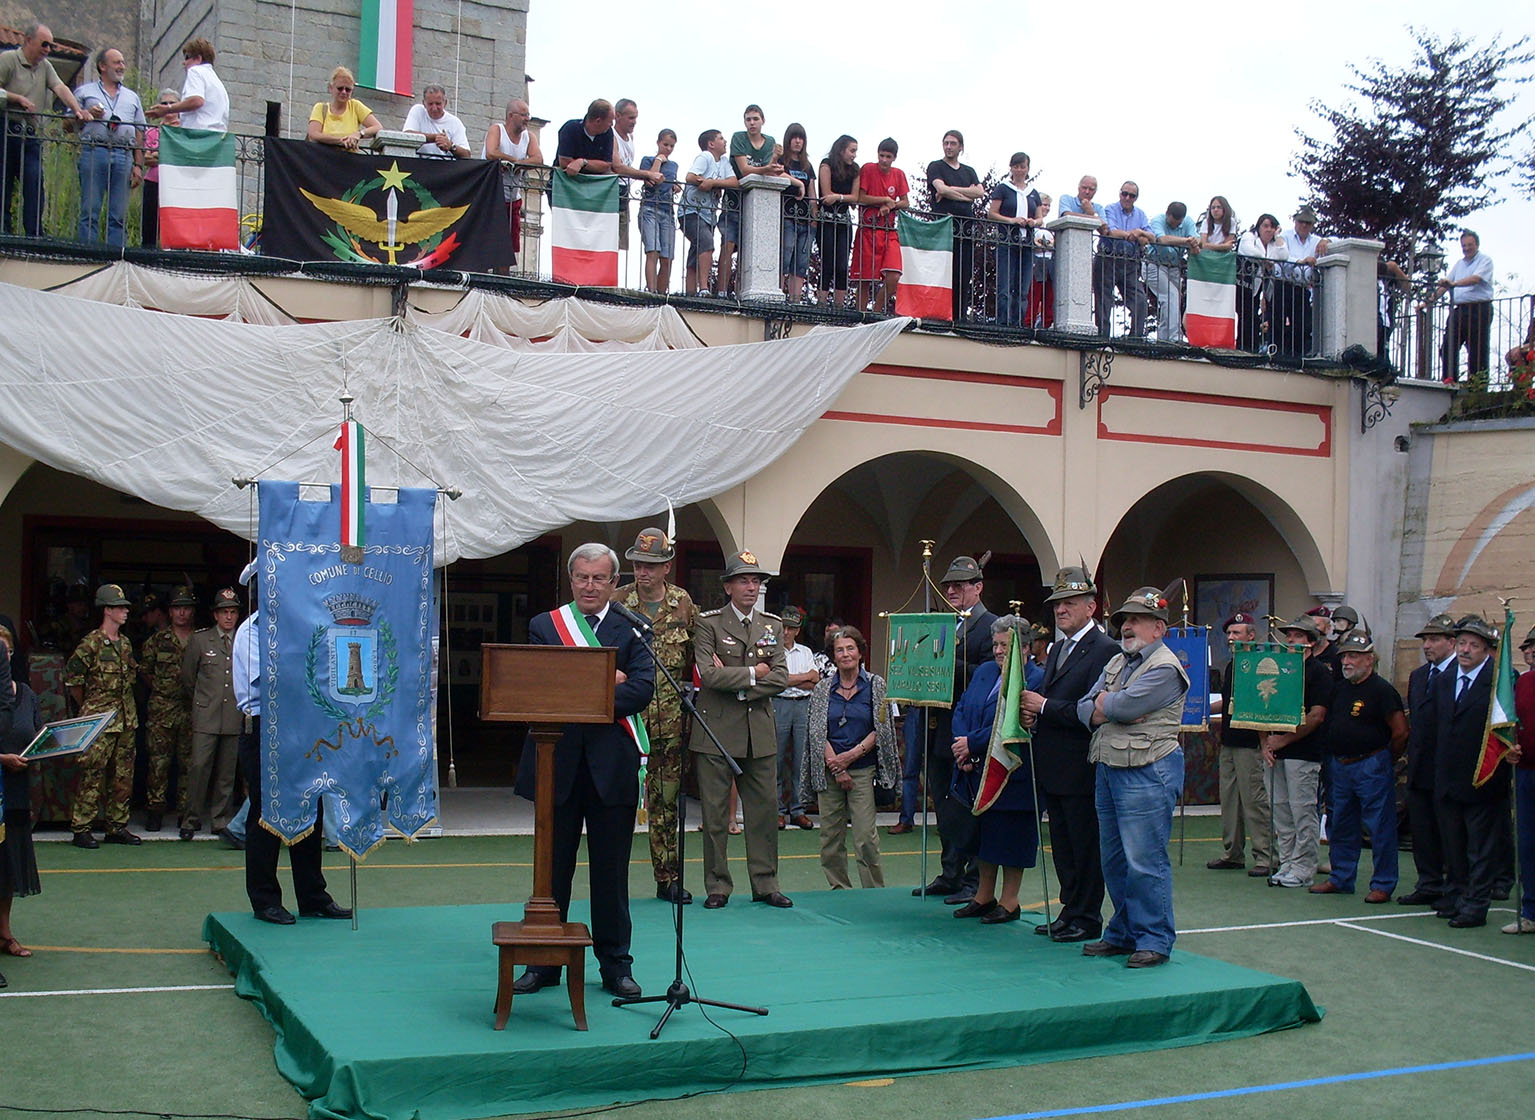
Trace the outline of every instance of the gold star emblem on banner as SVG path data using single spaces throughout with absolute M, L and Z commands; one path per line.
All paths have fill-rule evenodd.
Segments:
M 404 190 L 406 181 L 409 177 L 409 173 L 400 170 L 397 161 L 393 161 L 390 169 L 380 172 L 385 189 L 395 189 Z

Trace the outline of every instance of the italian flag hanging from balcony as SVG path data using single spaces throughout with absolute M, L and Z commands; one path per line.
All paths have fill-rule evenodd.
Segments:
M 1233 252 L 1205 251 L 1189 255 L 1187 270 L 1187 301 L 1184 322 L 1185 335 L 1189 345 L 1203 348 L 1236 349 L 1236 287 L 1237 255 Z
M 169 249 L 234 250 L 238 248 L 239 222 L 236 203 L 235 138 L 225 132 L 162 126 L 159 135 L 160 186 L 159 191 L 159 247 Z
M 618 226 L 619 196 L 618 177 L 613 175 L 570 175 L 558 171 L 552 175 L 552 272 L 554 281 L 581 286 L 617 287 L 618 282 L 619 231 Z
M 366 87 L 404 95 L 411 94 L 413 41 L 413 0 L 362 0 L 358 83 Z
M 363 555 L 366 486 L 365 477 L 364 430 L 359 422 L 350 419 L 343 422 L 335 448 L 341 451 L 341 489 L 340 534 L 341 557 L 344 562 L 360 563 Z
M 896 314 L 924 319 L 953 320 L 951 291 L 953 251 L 952 218 L 946 216 L 935 220 L 918 219 L 903 212 L 897 214 L 897 231 L 903 268 L 897 293 Z

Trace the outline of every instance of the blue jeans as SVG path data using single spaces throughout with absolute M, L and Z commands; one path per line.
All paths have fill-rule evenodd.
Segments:
M 780 270 L 782 274 L 808 277 L 809 264 L 812 236 L 812 224 L 809 216 L 797 216 L 786 212 L 783 216 L 781 230 L 781 259 Z
M 926 708 L 910 707 L 905 711 L 904 728 L 904 754 L 899 821 L 906 824 L 913 824 L 920 794 L 920 780 L 924 765 L 923 752 L 923 728 L 927 720 Z
M 1522 917 L 1535 920 L 1535 770 L 1516 768 L 1514 774 L 1517 826 L 1518 863 L 1523 882 L 1523 892 L 1520 913 Z
M 1184 784 L 1184 759 L 1181 747 L 1160 761 L 1139 767 L 1111 767 L 1100 762 L 1096 769 L 1096 799 L 1103 878 L 1115 910 L 1102 935 L 1104 942 L 1169 955 L 1176 936 L 1172 901 L 1171 862 L 1168 849 L 1175 806 Z
M 78 166 L 82 202 L 79 223 L 78 238 L 81 242 L 97 242 L 103 199 L 107 204 L 107 244 L 121 248 L 125 243 L 125 224 L 130 188 L 131 148 L 87 143 L 82 148 Z
M 669 260 L 675 257 L 675 235 L 677 227 L 670 210 L 662 210 L 656 207 L 648 207 L 642 204 L 639 213 L 639 226 L 643 249 L 646 253 L 655 252 L 662 258 Z
M 775 696 L 772 700 L 775 721 L 777 756 L 779 766 L 778 783 L 778 811 L 781 815 L 798 816 L 804 814 L 807 797 L 801 779 L 808 738 L 808 697 L 794 698 Z
M 1018 326 L 1022 323 L 1028 297 L 1028 284 L 1033 271 L 1032 248 L 1010 245 L 999 246 L 996 252 L 997 280 L 997 320 L 999 325 Z
M 1361 849 L 1361 820 L 1370 827 L 1373 851 L 1371 889 L 1392 893 L 1398 884 L 1398 849 L 1393 756 L 1389 750 L 1383 749 L 1358 762 L 1344 763 L 1329 755 L 1327 762 L 1330 783 L 1329 826 L 1332 871 L 1329 880 L 1341 891 L 1354 892 Z
M 0 214 L 0 226 L 7 235 L 12 232 L 12 197 L 16 181 L 20 179 L 22 200 L 22 227 L 27 236 L 36 237 L 41 235 L 41 218 L 43 206 L 43 179 L 41 141 L 22 130 L 24 126 L 12 120 L 6 136 L 4 178 L 3 210 Z

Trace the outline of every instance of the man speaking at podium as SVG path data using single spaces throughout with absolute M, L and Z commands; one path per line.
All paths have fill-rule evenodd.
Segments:
M 638 997 L 642 991 L 632 978 L 628 870 L 639 792 L 640 753 L 633 730 L 652 697 L 655 676 L 651 655 L 628 622 L 609 606 L 617 580 L 620 561 L 613 550 L 598 542 L 577 546 L 566 563 L 575 601 L 556 611 L 538 615 L 529 624 L 529 644 L 616 647 L 614 723 L 567 725 L 555 748 L 552 889 L 562 922 L 567 920 L 572 883 L 583 825 L 587 834 L 593 947 L 605 989 L 618 997 Z M 560 983 L 560 966 L 530 966 L 512 987 L 518 996 Z M 516 784 L 517 793 L 531 800 L 535 795 L 535 755 L 531 742 L 524 748 Z

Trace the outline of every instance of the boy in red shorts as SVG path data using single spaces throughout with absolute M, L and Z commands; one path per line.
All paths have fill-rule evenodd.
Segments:
M 909 208 L 909 186 L 904 172 L 893 166 L 899 148 L 895 140 L 887 137 L 878 144 L 878 162 L 864 165 L 859 177 L 860 226 L 852 257 L 851 278 L 858 283 L 858 307 L 868 309 L 872 294 L 875 312 L 893 313 L 902 264 L 899 243 L 895 228 L 895 211 Z

